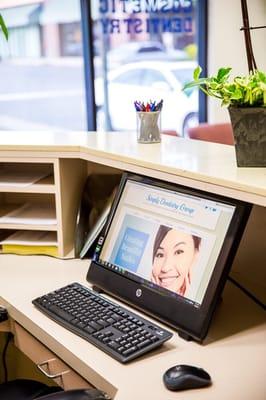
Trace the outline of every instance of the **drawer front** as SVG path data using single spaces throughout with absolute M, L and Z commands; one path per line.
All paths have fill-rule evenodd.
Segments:
M 33 361 L 44 374 L 49 377 L 65 390 L 83 388 L 90 388 L 94 387 L 91 385 L 46 347 L 16 322 L 14 324 L 14 330 L 15 346 L 19 349 L 32 361 Z

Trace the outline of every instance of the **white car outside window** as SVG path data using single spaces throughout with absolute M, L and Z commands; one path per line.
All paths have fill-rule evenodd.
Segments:
M 193 61 L 167 62 L 148 61 L 144 62 L 130 63 L 109 72 L 108 77 L 108 90 L 109 110 L 110 118 L 113 130 L 136 130 L 136 118 L 134 106 L 134 100 L 146 102 L 163 99 L 162 122 L 162 130 L 175 130 L 179 135 L 184 135 L 186 130 L 189 125 L 194 125 L 197 123 L 198 107 L 198 96 L 197 91 L 186 93 L 182 90 L 184 83 L 192 79 L 193 71 L 197 64 Z M 104 103 L 103 79 L 98 77 L 95 82 L 96 104 L 100 110 Z

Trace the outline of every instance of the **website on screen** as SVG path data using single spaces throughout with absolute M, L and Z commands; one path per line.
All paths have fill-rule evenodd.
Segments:
M 100 255 L 100 259 L 149 282 L 159 288 L 165 289 L 177 295 L 182 296 L 196 303 L 201 304 L 235 209 L 233 206 L 215 202 L 203 198 L 159 188 L 151 185 L 128 180 L 125 186 Z

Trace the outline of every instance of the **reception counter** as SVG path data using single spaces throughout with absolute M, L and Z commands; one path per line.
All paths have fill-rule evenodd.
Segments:
M 41 355 L 48 351 L 73 374 L 71 379 L 64 378 L 58 383 L 67 388 L 94 386 L 106 391 L 114 400 L 133 400 L 150 398 L 154 400 L 189 399 L 249 399 L 264 400 L 266 392 L 265 376 L 266 334 L 265 313 L 261 307 L 231 282 L 227 282 L 222 301 L 215 314 L 208 336 L 202 345 L 184 341 L 174 332 L 173 338 L 159 349 L 127 365 L 122 365 L 82 339 L 61 327 L 40 313 L 30 302 L 33 298 L 76 280 L 87 286 L 86 275 L 89 264 L 88 260 L 73 259 L 76 217 L 83 186 L 88 175 L 95 172 L 101 174 L 120 174 L 124 171 L 132 172 L 246 201 L 253 204 L 253 209 L 232 268 L 231 276 L 260 301 L 265 303 L 265 276 L 266 258 L 265 253 L 266 199 L 266 168 L 237 168 L 233 146 L 196 141 L 163 135 L 161 144 L 137 144 L 135 134 L 123 132 L 116 133 L 76 132 L 2 132 L 0 134 L 0 172 L 14 170 L 27 172 L 30 168 L 43 167 L 49 170 L 48 176 L 30 185 L 20 185 L 15 182 L 0 181 L 0 217 L 9 206 L 22 202 L 47 203 L 54 209 L 55 223 L 50 228 L 40 223 L 33 228 L 56 232 L 59 258 L 40 256 L 20 256 L 13 254 L 0 254 L 0 302 L 9 310 L 10 322 L 2 326 L 2 330 L 10 330 L 15 334 L 16 345 L 36 363 L 41 362 Z M 208 388 L 176 393 L 167 391 L 162 382 L 163 371 L 176 364 L 190 364 L 202 367 L 212 375 L 213 384 Z M 0 222 L 0 229 L 2 233 L 11 229 L 19 230 L 22 226 Z M 32 226 L 28 225 L 24 229 L 30 230 Z

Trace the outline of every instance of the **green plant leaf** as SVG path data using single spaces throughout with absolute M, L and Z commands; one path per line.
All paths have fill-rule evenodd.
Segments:
M 196 67 L 193 73 L 193 79 L 196 81 L 200 80 L 199 79 L 199 77 L 202 71 L 202 69 L 199 65 L 198 67 Z
M 230 96 L 232 100 L 237 100 L 241 99 L 243 95 L 241 90 L 239 88 L 235 90 L 236 91 L 231 92 L 231 96 Z
M 257 76 L 258 80 L 265 83 L 266 85 L 266 73 L 264 73 L 261 71 L 257 71 Z
M 198 79 L 199 80 L 189 82 L 184 85 L 183 90 L 190 88 L 199 86 L 205 84 L 206 84 L 207 78 L 202 78 Z
M 222 81 L 223 81 L 229 77 L 230 71 L 233 69 L 229 67 L 227 68 L 221 68 L 218 70 L 217 77 L 217 81 L 221 82 Z
M 0 15 L 0 26 L 2 29 L 4 35 L 6 39 L 7 41 L 8 39 L 8 30 L 5 23 L 3 18 L 1 14 Z

